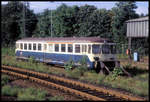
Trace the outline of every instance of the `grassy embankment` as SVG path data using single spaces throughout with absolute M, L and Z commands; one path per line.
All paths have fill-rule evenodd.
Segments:
M 47 65 L 43 63 L 33 63 L 35 62 L 31 59 L 30 58 L 29 62 L 19 61 L 17 61 L 14 55 L 14 50 L 10 50 L 8 51 L 7 48 L 3 49 L 2 47 L 2 64 L 7 65 L 14 66 L 18 67 L 31 69 L 34 70 L 41 72 L 52 73 L 60 75 L 61 74 L 62 76 L 62 73 L 66 76 L 78 79 L 79 80 L 87 81 L 90 83 L 101 85 L 104 85 L 115 88 L 120 88 L 128 91 L 134 94 L 141 96 L 148 97 L 148 88 L 149 84 L 148 82 L 149 78 L 148 77 L 149 75 L 148 70 L 142 68 L 142 69 L 136 66 L 133 67 L 133 66 L 129 64 L 123 65 L 124 68 L 134 76 L 132 77 L 127 77 L 119 75 L 117 75 L 114 79 L 114 75 L 113 73 L 109 75 L 98 74 L 93 71 L 94 70 L 90 71 L 86 70 L 87 71 L 82 70 L 81 72 L 80 68 L 72 70 L 62 71 L 62 68 L 60 72 L 58 68 L 57 69 Z M 10 53 L 6 53 L 6 51 L 9 52 Z

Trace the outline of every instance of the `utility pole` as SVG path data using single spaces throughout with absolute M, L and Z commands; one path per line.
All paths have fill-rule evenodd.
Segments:
M 23 0 L 23 30 L 24 36 L 26 36 L 25 29 L 25 2 Z
M 52 8 L 51 10 L 51 38 L 52 36 Z

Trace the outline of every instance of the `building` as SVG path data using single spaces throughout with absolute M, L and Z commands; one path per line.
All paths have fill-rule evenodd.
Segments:
M 149 36 L 149 17 L 147 16 L 148 17 L 143 17 L 135 19 L 132 19 L 125 22 L 127 25 L 127 34 L 126 32 L 128 39 L 128 49 L 131 49 L 131 42 L 132 38 L 148 38 Z

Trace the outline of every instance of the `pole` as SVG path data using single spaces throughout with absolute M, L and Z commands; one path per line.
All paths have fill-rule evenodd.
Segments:
M 131 61 L 131 37 L 129 37 L 128 40 L 128 49 L 129 51 L 128 50 L 129 54 L 129 58 Z
M 52 36 L 52 8 L 51 10 L 51 38 Z
M 24 8 L 25 4 L 24 6 L 25 2 L 23 2 L 23 29 L 24 37 L 26 35 L 25 32 L 25 6 Z

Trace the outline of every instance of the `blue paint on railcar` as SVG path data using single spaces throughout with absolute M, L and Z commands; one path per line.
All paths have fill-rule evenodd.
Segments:
M 37 52 L 22 51 L 16 51 L 16 56 L 29 57 L 33 56 L 36 60 L 38 60 L 42 62 L 44 62 L 44 60 L 52 60 L 48 63 L 53 64 L 57 64 L 62 65 L 66 62 L 72 59 L 75 63 L 80 63 L 81 59 L 85 56 L 87 61 L 87 64 L 89 64 L 89 68 L 90 68 L 92 69 L 94 65 L 93 62 L 90 61 L 87 55 L 78 55 L 68 54 L 54 53 Z

